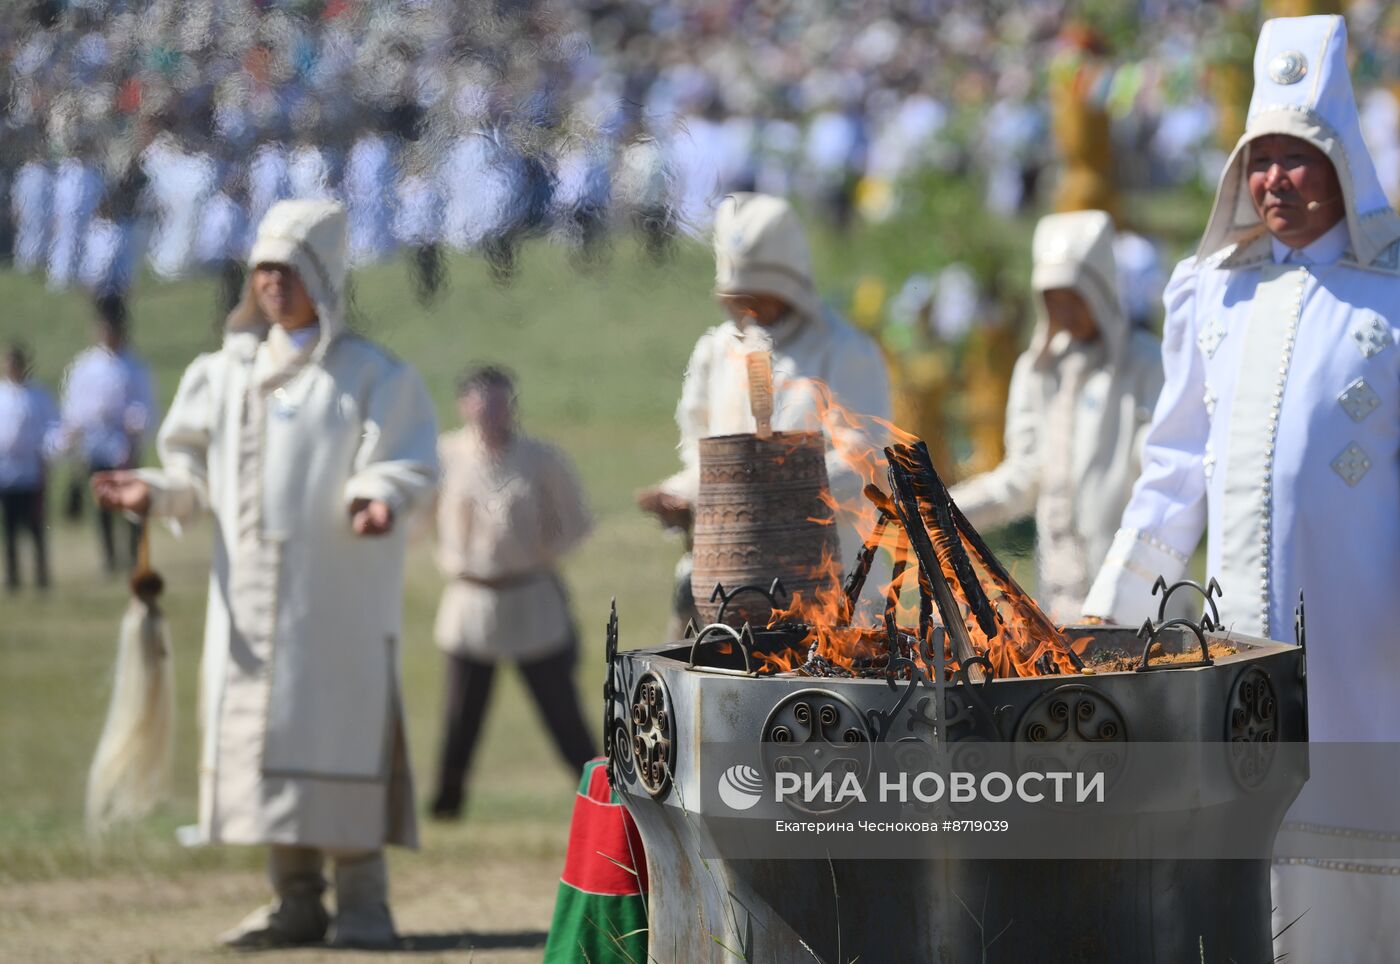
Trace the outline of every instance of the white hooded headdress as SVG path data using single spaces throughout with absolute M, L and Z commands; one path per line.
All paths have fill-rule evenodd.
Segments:
M 782 198 L 756 193 L 735 193 L 725 197 L 714 215 L 714 248 L 716 263 L 716 294 L 768 294 L 781 298 L 803 316 L 816 318 L 821 312 L 821 303 L 813 285 L 811 256 L 801 223 L 789 203 Z
M 1107 357 L 1115 362 L 1123 356 L 1129 336 L 1129 327 L 1117 285 L 1117 273 L 1113 246 L 1115 234 L 1111 216 L 1104 211 L 1086 210 L 1051 214 L 1042 218 L 1036 226 L 1032 242 L 1033 262 L 1032 287 L 1035 293 L 1036 326 L 1031 339 L 1030 350 L 1039 363 L 1047 363 L 1046 351 L 1049 340 L 1049 325 L 1043 295 L 1051 289 L 1073 289 L 1088 304 L 1106 346 Z
M 1350 242 L 1350 258 L 1367 267 L 1400 236 L 1400 216 L 1390 207 L 1364 143 L 1347 64 L 1347 33 L 1344 18 L 1333 15 L 1268 20 L 1263 26 L 1254 59 L 1255 86 L 1246 121 L 1246 129 L 1227 162 L 1197 256 L 1207 257 L 1232 244 L 1239 245 L 1223 264 L 1241 263 L 1250 242 L 1267 238 L 1267 232 L 1253 206 L 1246 184 L 1248 144 L 1258 137 L 1280 134 L 1300 138 L 1322 151 L 1332 163 L 1340 181 Z
M 259 225 L 247 262 L 250 269 L 264 263 L 281 263 L 294 268 L 316 306 L 321 332 L 321 345 L 326 345 L 343 331 L 345 323 L 345 284 L 346 280 L 347 224 L 345 209 L 338 202 L 318 200 L 284 200 L 273 204 Z M 261 337 L 269 326 L 252 295 L 250 274 L 239 303 L 228 316 L 227 327 L 231 332 L 252 332 Z

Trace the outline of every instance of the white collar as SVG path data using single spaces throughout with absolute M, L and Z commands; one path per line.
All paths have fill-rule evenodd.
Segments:
M 320 324 L 314 324 L 293 330 L 281 329 L 287 338 L 298 351 L 304 350 L 309 345 L 316 341 L 320 336 Z
M 1329 230 L 1302 249 L 1295 249 L 1283 243 L 1276 237 L 1271 237 L 1273 259 L 1276 264 L 1288 263 L 1325 265 L 1333 263 L 1339 259 L 1346 249 L 1349 238 L 1346 218 L 1342 218 Z

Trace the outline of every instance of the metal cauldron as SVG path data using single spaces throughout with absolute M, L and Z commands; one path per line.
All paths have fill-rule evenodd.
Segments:
M 767 440 L 748 433 L 700 439 L 700 486 L 695 510 L 692 587 L 702 624 L 724 621 L 738 628 L 746 621 L 756 627 L 767 624 L 772 604 L 762 593 L 742 593 L 727 605 L 713 593 L 719 583 L 731 594 L 745 585 L 767 590 L 776 576 L 790 595 L 800 592 L 808 599 L 814 590 L 831 587 L 832 572 L 823 572 L 823 559 L 838 559 L 839 544 L 825 463 L 825 438 L 817 432 L 775 433 Z M 839 559 L 832 571 L 839 572 Z

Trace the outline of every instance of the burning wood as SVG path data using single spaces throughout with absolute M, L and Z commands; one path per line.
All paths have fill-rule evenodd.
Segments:
M 775 610 L 769 626 L 798 626 L 806 630 L 799 646 L 781 653 L 756 654 L 764 673 L 822 677 L 907 677 L 915 665 L 931 679 L 939 672 L 949 679 L 974 657 L 985 657 L 997 677 L 1052 675 L 1081 672 L 1085 666 L 1070 642 L 1004 568 L 954 504 L 921 442 L 895 444 L 885 450 L 893 498 L 869 483 L 864 494 L 877 512 L 874 523 L 845 585 L 837 588 L 835 560 L 825 558 L 820 569 L 829 577 L 809 600 L 796 593 L 787 609 Z M 877 553 L 894 529 L 892 580 L 880 590 L 885 602 L 883 627 L 854 626 L 858 601 Z M 921 604 L 918 630 L 898 625 L 899 602 L 911 552 L 916 565 Z M 947 633 L 934 634 L 933 609 Z M 944 653 L 932 652 L 935 637 Z

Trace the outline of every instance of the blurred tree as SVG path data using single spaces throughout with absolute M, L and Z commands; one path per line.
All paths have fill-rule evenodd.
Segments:
M 1053 205 L 1056 211 L 1094 209 L 1107 211 L 1116 217 L 1118 205 L 1114 174 L 1109 115 L 1105 101 L 1112 70 L 1105 57 L 1107 50 L 1101 37 L 1087 25 L 1076 23 L 1066 27 L 1061 36 L 1062 47 L 1051 63 L 1049 90 L 1054 138 L 1059 151 L 1062 167 Z

